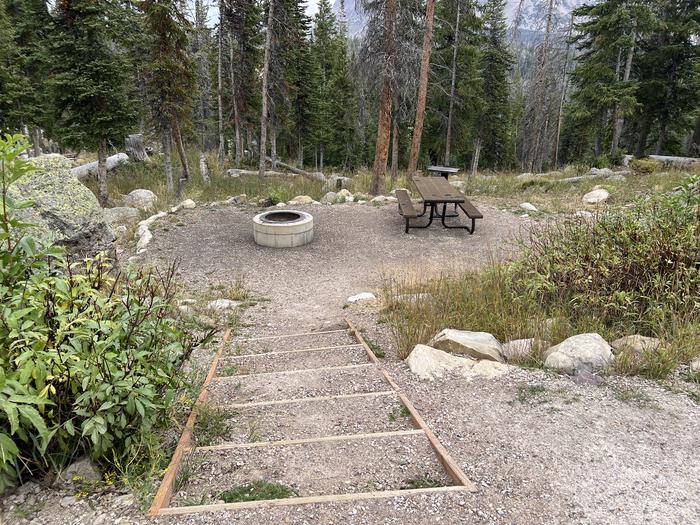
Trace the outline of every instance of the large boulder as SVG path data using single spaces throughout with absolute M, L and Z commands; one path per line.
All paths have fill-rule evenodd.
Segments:
M 494 377 L 508 372 L 511 368 L 507 365 L 489 360 L 477 360 L 455 356 L 443 351 L 421 344 L 415 346 L 406 361 L 411 371 L 422 379 L 432 380 L 440 378 L 449 373 L 456 373 L 470 379 L 478 376 L 483 377 Z
M 597 188 L 584 195 L 582 199 L 585 203 L 590 204 L 598 204 L 607 201 L 610 196 L 609 192 L 603 188 Z
M 548 343 L 542 340 L 533 338 L 529 338 L 525 339 L 520 339 L 509 341 L 502 345 L 502 353 L 507 362 L 520 362 L 525 361 L 531 357 L 535 351 L 548 347 Z
M 135 189 L 123 198 L 123 202 L 124 206 L 133 207 L 142 210 L 149 210 L 155 207 L 157 200 L 157 196 L 152 191 L 145 189 Z
M 587 333 L 573 336 L 547 350 L 546 355 L 545 366 L 570 374 L 575 374 L 585 372 L 595 372 L 603 370 L 609 366 L 614 359 L 611 346 L 597 333 Z
M 625 336 L 616 340 L 611 343 L 612 348 L 618 351 L 627 351 L 641 357 L 644 353 L 658 351 L 661 343 L 659 339 L 651 337 L 647 337 L 636 334 L 635 335 Z
M 16 212 L 18 218 L 33 225 L 32 234 L 42 241 L 54 243 L 65 247 L 69 253 L 81 256 L 91 256 L 100 251 L 112 251 L 115 237 L 94 194 L 71 173 L 71 161 L 61 155 L 53 154 L 29 159 L 35 170 L 25 175 L 9 188 L 9 195 L 16 201 L 29 200 L 33 201 L 33 206 Z
M 485 359 L 495 361 L 504 362 L 501 343 L 490 333 L 482 332 L 463 331 L 452 329 L 444 329 L 429 342 L 429 346 L 452 353 L 465 354 L 476 359 Z

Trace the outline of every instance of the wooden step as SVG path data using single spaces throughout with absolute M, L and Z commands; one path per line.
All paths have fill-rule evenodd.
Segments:
M 325 332 L 313 333 L 306 333 L 295 336 L 276 336 L 252 339 L 237 339 L 232 342 L 227 352 L 227 355 L 235 355 L 261 353 L 279 351 L 344 345 L 357 343 L 356 339 L 346 330 Z
M 186 459 L 187 478 L 183 480 L 174 497 L 171 506 L 184 506 L 195 503 L 215 503 L 221 500 L 221 493 L 226 490 L 258 480 L 281 484 L 291 489 L 297 497 L 302 497 L 406 489 L 422 486 L 428 481 L 447 486 L 454 484 L 441 467 L 423 433 L 412 432 L 377 437 L 367 436 L 339 440 L 249 448 L 214 450 L 195 450 Z
M 277 441 L 288 439 L 292 440 L 336 435 L 361 434 L 414 429 L 412 420 L 396 394 L 390 395 L 333 398 L 309 403 L 289 403 L 272 405 L 254 406 L 246 408 L 230 409 L 232 415 L 226 422 L 226 429 L 215 441 L 208 444 L 229 443 L 242 443 L 254 441 L 264 442 Z
M 222 358 L 217 369 L 217 377 L 236 375 L 264 373 L 359 364 L 368 363 L 367 353 L 361 345 L 356 344 L 306 349 L 228 357 Z
M 374 364 L 361 364 L 336 367 L 224 377 L 215 378 L 209 388 L 209 402 L 216 405 L 226 405 L 249 402 L 255 402 L 337 395 L 381 391 L 387 389 L 387 384 L 383 376 Z

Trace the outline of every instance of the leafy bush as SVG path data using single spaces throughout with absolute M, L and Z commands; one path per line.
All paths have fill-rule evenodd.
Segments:
M 634 172 L 642 174 L 651 174 L 657 171 L 662 167 L 662 163 L 652 159 L 635 159 L 630 162 L 630 167 Z
M 12 202 L 7 196 L 7 188 L 31 168 L 20 156 L 26 145 L 21 136 L 8 136 L 0 140 L 0 182 L 3 188 L 0 203 L 0 424 L 0 492 L 28 475 L 34 475 L 62 466 L 74 456 L 87 452 L 94 458 L 108 461 L 117 459 L 139 443 L 164 413 L 178 384 L 178 371 L 196 343 L 180 331 L 170 317 L 174 269 L 164 274 L 129 270 L 117 276 L 110 275 L 110 266 L 100 257 L 78 263 L 68 263 L 62 248 L 42 245 L 27 234 L 27 226 L 12 216 L 15 209 L 30 206 L 30 202 Z
M 483 270 L 443 276 L 427 281 L 419 277 L 390 282 L 386 285 L 383 315 L 391 327 L 402 357 L 406 357 L 416 343 L 425 343 L 440 330 L 447 327 L 490 332 L 502 341 L 531 337 L 555 344 L 576 333 L 597 332 L 609 340 L 636 333 L 659 337 L 662 341 L 661 349 L 641 356 L 618 354 L 616 372 L 657 378 L 666 376 L 700 353 L 700 272 L 695 268 L 700 236 L 698 198 L 693 192 L 696 182 L 690 179 L 681 192 L 655 196 L 622 210 L 601 215 L 596 220 L 576 219 L 555 222 L 533 231 L 531 241 L 517 260 L 508 264 L 494 264 Z M 524 363 L 541 366 L 543 356 L 539 347 Z

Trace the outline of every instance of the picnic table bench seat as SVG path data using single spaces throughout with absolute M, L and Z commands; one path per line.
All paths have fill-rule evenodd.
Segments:
M 418 217 L 418 212 L 415 208 L 409 194 L 407 190 L 401 189 L 395 192 L 395 195 L 398 201 L 398 205 L 400 214 L 405 218 L 406 226 L 405 232 L 408 233 L 409 225 L 409 219 L 412 219 Z
M 459 206 L 470 219 L 474 220 L 483 218 L 483 214 L 465 197 L 465 201 L 458 203 Z

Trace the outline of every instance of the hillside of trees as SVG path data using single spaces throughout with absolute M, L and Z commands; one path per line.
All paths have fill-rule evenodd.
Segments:
M 266 156 L 317 171 L 373 167 L 377 189 L 385 175 L 437 162 L 475 169 L 542 171 L 573 162 L 604 164 L 619 160 L 623 154 L 700 155 L 700 17 L 699 0 L 611 0 L 586 4 L 563 18 L 556 0 L 519 1 L 511 25 L 506 23 L 506 0 L 426 0 L 364 0 L 367 29 L 359 37 L 349 38 L 342 4 L 337 16 L 328 0 L 319 0 L 317 15 L 308 18 L 304 0 L 220 0 L 216 3 L 149 0 L 139 2 L 71 0 L 0 0 L 0 130 L 25 132 L 31 138 L 35 153 L 64 149 L 97 151 L 102 160 L 110 150 L 121 150 L 126 134 L 142 132 L 163 151 L 169 187 L 187 182 L 187 148 L 218 152 L 219 159 L 237 167 L 243 164 L 264 169 Z M 520 28 L 521 12 L 539 13 L 536 31 Z

